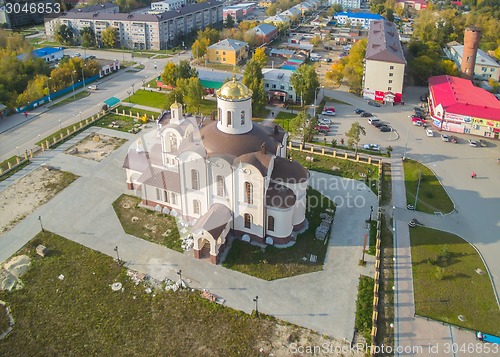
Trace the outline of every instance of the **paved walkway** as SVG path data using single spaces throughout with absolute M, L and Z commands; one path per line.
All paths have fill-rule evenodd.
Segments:
M 228 306 L 250 313 L 254 307 L 253 298 L 259 296 L 259 310 L 282 319 L 340 339 L 352 340 L 354 328 L 355 304 L 358 279 L 361 274 L 372 275 L 373 266 L 359 267 L 358 262 L 361 256 L 364 236 L 367 232 L 364 226 L 372 205 L 376 208 L 376 197 L 365 185 L 360 182 L 312 172 L 311 185 L 337 203 L 338 207 L 323 271 L 269 282 L 194 259 L 191 252 L 182 254 L 124 233 L 111 205 L 126 189 L 122 164 L 129 144 L 124 145 L 99 163 L 64 154 L 63 151 L 88 134 L 88 130 L 54 150 L 50 150 L 42 155 L 32 164 L 20 172 L 19 177 L 43 163 L 80 175 L 78 179 L 43 206 L 39 207 L 10 231 L 0 237 L 0 262 L 6 260 L 40 231 L 38 216 L 42 217 L 44 228 L 115 258 L 114 246 L 119 246 L 120 255 L 128 267 L 148 274 L 161 280 L 166 277 L 177 279 L 176 271 L 182 268 L 182 275 L 194 288 L 205 288 L 225 299 Z M 121 136 L 129 139 L 138 137 L 102 128 L 97 130 L 108 135 Z
M 459 351 L 454 354 L 451 348 L 453 343 L 458 347 L 476 343 L 474 334 L 454 327 L 447 326 L 437 322 L 415 317 L 415 311 L 412 268 L 410 238 L 408 223 L 412 218 L 416 218 L 425 225 L 437 229 L 450 231 L 457 234 L 464 233 L 457 215 L 438 216 L 407 210 L 403 167 L 401 158 L 391 159 L 393 212 L 394 224 L 395 274 L 395 298 L 394 302 L 395 312 L 394 326 L 395 346 L 401 350 L 395 355 L 422 356 L 481 356 L 481 353 L 463 353 Z

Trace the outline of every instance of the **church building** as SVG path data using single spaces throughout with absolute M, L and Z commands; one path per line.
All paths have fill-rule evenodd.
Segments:
M 194 116 L 188 116 L 183 113 L 182 105 L 176 102 L 171 107 L 171 117 L 169 123 L 159 127 L 156 137 L 152 137 L 152 142 L 144 143 L 139 138 L 134 148 L 130 149 L 124 163 L 128 187 L 141 197 L 143 204 L 175 216 L 188 224 L 194 240 L 194 258 L 209 259 L 212 263 L 217 264 L 230 236 L 246 241 L 278 246 L 289 245 L 295 239 L 293 233 L 305 225 L 306 195 L 309 173 L 299 162 L 287 159 L 287 132 L 272 123 L 262 124 L 252 121 L 252 91 L 234 78 L 225 84 L 217 91 L 217 117 L 210 121 L 210 117 L 199 123 Z

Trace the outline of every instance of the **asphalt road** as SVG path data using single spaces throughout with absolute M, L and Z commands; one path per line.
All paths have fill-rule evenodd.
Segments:
M 131 72 L 126 69 L 121 70 L 115 74 L 105 77 L 97 82 L 99 89 L 93 92 L 87 97 L 65 105 L 51 109 L 48 104 L 29 113 L 27 122 L 23 114 L 13 115 L 4 120 L 0 121 L 0 161 L 34 147 L 36 142 L 62 127 L 69 125 L 96 114 L 101 108 L 105 100 L 113 96 L 122 100 L 126 98 L 132 90 L 132 84 L 135 91 L 143 85 L 143 80 L 146 82 L 158 76 L 167 62 L 172 61 L 177 62 L 190 57 L 189 52 L 169 58 L 150 59 L 137 57 L 133 60 L 144 64 L 145 68 L 137 72 Z M 92 51 L 88 50 L 86 55 L 94 55 L 98 58 L 122 59 L 122 53 L 111 53 L 103 51 Z M 67 50 L 66 53 L 70 55 L 81 50 Z M 130 54 L 125 54 L 125 60 L 131 60 Z M 155 71 L 155 61 L 157 66 Z
M 455 225 L 449 227 L 449 229 L 475 245 L 483 256 L 490 271 L 498 294 L 500 290 L 500 263 L 498 259 L 500 253 L 500 166 L 495 160 L 500 157 L 500 141 L 485 139 L 489 146 L 482 148 L 470 147 L 466 139 L 479 137 L 468 135 L 455 135 L 460 139 L 458 144 L 443 142 L 438 131 L 434 130 L 434 137 L 426 137 L 424 128 L 413 126 L 409 117 L 414 106 L 418 105 L 420 95 L 428 90 L 424 87 L 410 87 L 405 89 L 406 106 L 384 107 L 377 108 L 368 105 L 366 101 L 343 91 L 325 89 L 325 95 L 351 104 L 352 105 L 332 103 L 337 112 L 336 117 L 330 117 L 334 122 L 331 133 L 327 138 L 328 142 L 335 138 L 339 143 L 354 121 L 359 121 L 366 129 L 366 136 L 362 137 L 361 144 L 371 143 L 378 144 L 385 148 L 390 145 L 394 148 L 393 157 L 400 157 L 406 152 L 407 157 L 422 162 L 434 171 L 455 204 L 457 213 Z M 352 112 L 357 107 L 369 111 L 394 128 L 396 132 L 390 133 L 382 133 L 368 123 L 368 118 L 362 118 Z M 478 175 L 476 180 L 471 179 L 472 170 Z

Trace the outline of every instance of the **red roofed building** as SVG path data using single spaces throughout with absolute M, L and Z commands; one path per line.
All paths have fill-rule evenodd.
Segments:
M 429 78 L 429 103 L 430 113 L 434 126 L 441 130 L 453 132 L 470 134 L 498 139 L 500 132 L 500 101 L 492 94 L 481 88 L 474 86 L 470 80 L 444 75 Z

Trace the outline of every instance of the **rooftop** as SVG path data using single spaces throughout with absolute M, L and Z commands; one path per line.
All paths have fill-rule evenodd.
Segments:
M 478 48 L 476 59 L 476 65 L 481 64 L 479 65 L 484 65 L 494 67 L 500 67 L 500 65 L 492 58 L 482 50 Z M 463 57 L 463 53 L 464 47 L 463 45 L 456 44 L 458 45 L 453 45 L 448 47 L 452 47 L 457 53 L 460 57 L 461 58 Z
M 81 7 L 76 7 L 68 11 L 68 13 L 77 13 L 82 12 L 93 13 L 105 10 L 112 8 L 114 8 L 118 9 L 118 5 L 116 5 L 110 2 L 106 2 L 106 3 L 92 5 Z
M 367 60 L 371 60 L 406 64 L 406 62 L 400 41 L 398 31 L 394 23 L 384 20 L 376 20 L 371 22 L 365 58 Z
M 227 38 L 227 39 L 222 40 L 208 47 L 208 48 L 218 50 L 232 50 L 236 51 L 248 45 L 246 42 L 231 39 Z
M 249 30 L 250 31 L 252 32 L 259 31 L 265 35 L 267 35 L 277 30 L 277 27 L 273 25 L 264 23 L 261 24 Z
M 481 88 L 474 86 L 470 80 L 444 75 L 429 78 L 429 89 L 433 99 L 435 107 L 440 104 L 448 112 L 467 116 L 500 121 L 500 103 L 494 95 Z
M 357 13 L 351 12 L 339 12 L 334 15 L 334 17 L 341 16 L 346 16 L 349 18 L 361 18 L 375 20 L 381 20 L 385 19 L 379 14 L 367 13 L 355 12 Z
M 43 47 L 32 51 L 32 55 L 36 57 L 41 57 L 45 56 L 65 50 L 61 47 Z

